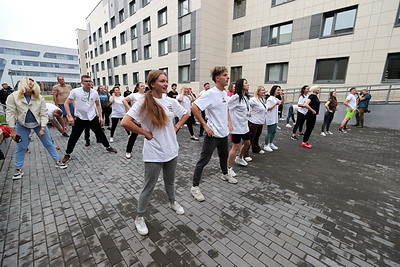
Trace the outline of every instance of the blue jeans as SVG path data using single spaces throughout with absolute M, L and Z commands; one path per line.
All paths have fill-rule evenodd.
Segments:
M 15 164 L 15 168 L 22 168 L 24 161 L 26 149 L 28 148 L 29 142 L 29 136 L 31 129 L 27 128 L 16 122 L 16 131 L 21 137 L 21 142 L 16 144 Z M 53 159 L 53 160 L 58 161 L 60 158 L 53 144 L 51 135 L 47 127 L 45 129 L 45 133 L 40 139 L 42 143 L 47 150 L 50 155 Z M 31 130 L 33 130 L 38 134 L 41 129 L 41 126 L 37 126 Z

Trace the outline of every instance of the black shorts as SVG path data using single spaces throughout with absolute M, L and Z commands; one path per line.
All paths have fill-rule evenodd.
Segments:
M 250 135 L 248 131 L 247 133 L 243 134 L 231 134 L 231 142 L 235 144 L 240 144 L 241 140 L 246 141 L 246 140 L 250 140 Z

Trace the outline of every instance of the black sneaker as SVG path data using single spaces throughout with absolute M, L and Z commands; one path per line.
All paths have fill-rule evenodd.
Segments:
M 294 140 L 298 140 L 298 137 L 295 135 L 290 137 L 292 138 L 290 139 Z
M 299 132 L 298 134 L 299 136 L 303 136 L 305 134 L 303 132 Z
M 68 134 L 64 132 L 62 135 L 64 137 L 69 137 L 69 135 Z
M 342 128 L 341 128 L 339 128 L 339 132 L 346 133 L 348 132 L 344 129 Z
M 71 156 L 67 154 L 66 154 L 62 160 L 61 159 L 62 163 L 66 164 L 64 163 L 67 163 L 69 161 Z
M 117 150 L 111 147 L 109 147 L 105 149 L 107 150 L 107 151 L 111 153 L 117 153 Z

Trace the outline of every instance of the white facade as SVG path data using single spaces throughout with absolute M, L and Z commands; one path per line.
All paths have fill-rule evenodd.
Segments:
M 240 77 L 247 78 L 253 91 L 259 85 L 263 85 L 268 89 L 274 84 L 278 84 L 285 88 L 300 88 L 303 84 L 326 86 L 351 86 L 400 82 L 400 28 L 399 1 L 387 0 L 276 0 L 260 1 L 232 0 L 222 1 L 200 0 L 134 0 L 130 1 L 114 0 L 102 0 L 87 17 L 87 32 L 88 46 L 85 57 L 80 57 L 89 67 L 88 71 L 94 79 L 96 85 L 103 84 L 112 85 L 116 83 L 132 86 L 138 81 L 145 81 L 146 73 L 153 69 L 163 69 L 167 71 L 170 83 L 187 84 L 196 91 L 202 90 L 202 83 L 211 82 L 210 69 L 217 65 L 224 65 L 228 67 L 232 81 Z
M 80 74 L 79 70 L 77 50 L 75 49 L 35 44 L 0 39 L 0 79 L 1 83 L 7 83 L 14 88 L 18 81 L 24 77 L 30 77 L 39 82 L 43 90 L 51 90 L 51 88 L 57 81 L 57 76 L 63 76 L 66 83 L 76 83 L 80 81 Z

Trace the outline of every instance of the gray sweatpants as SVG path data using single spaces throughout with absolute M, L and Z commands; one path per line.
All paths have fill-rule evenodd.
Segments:
M 163 171 L 163 177 L 165 189 L 167 195 L 170 202 L 175 202 L 175 190 L 174 186 L 175 176 L 175 172 L 177 164 L 177 157 L 167 162 L 145 162 L 144 181 L 141 193 L 139 197 L 138 208 L 138 216 L 143 217 L 147 209 L 151 196 L 156 184 L 162 168 Z

